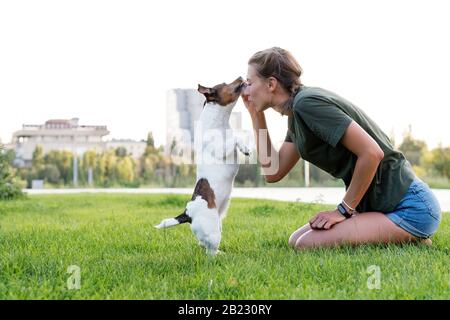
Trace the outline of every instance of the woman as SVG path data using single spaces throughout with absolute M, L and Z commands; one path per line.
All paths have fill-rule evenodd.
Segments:
M 397 243 L 420 241 L 431 244 L 430 238 L 436 231 L 441 219 L 441 211 L 437 200 L 427 185 L 415 176 L 410 165 L 401 153 L 395 150 L 387 137 L 381 130 L 362 110 L 338 95 L 323 89 L 304 86 L 299 80 L 303 70 L 295 59 L 288 51 L 275 47 L 255 53 L 250 59 L 248 65 L 247 85 L 242 95 L 246 107 L 251 115 L 259 159 L 266 181 L 270 183 L 279 181 L 289 172 L 301 157 L 332 175 L 343 180 L 346 186 L 346 194 L 336 209 L 318 213 L 308 223 L 294 232 L 289 239 L 289 245 L 298 249 L 345 244 L 384 243 Z M 278 152 L 274 149 L 268 133 L 264 111 L 270 107 L 281 114 L 288 116 L 288 130 L 285 141 Z

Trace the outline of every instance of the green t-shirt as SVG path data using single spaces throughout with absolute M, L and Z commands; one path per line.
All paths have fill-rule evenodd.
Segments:
M 340 141 L 352 120 L 358 123 L 378 144 L 384 152 L 384 156 L 368 189 L 356 209 L 360 212 L 376 211 L 386 213 L 392 211 L 404 196 L 415 176 L 409 163 L 401 152 L 395 150 L 386 134 L 360 109 L 352 103 L 332 92 L 319 88 L 302 86 L 300 90 L 295 97 L 293 105 L 293 115 L 288 118 L 288 129 L 285 141 L 294 142 L 302 158 L 332 175 L 343 180 L 347 189 L 351 181 L 358 157 L 342 145 Z

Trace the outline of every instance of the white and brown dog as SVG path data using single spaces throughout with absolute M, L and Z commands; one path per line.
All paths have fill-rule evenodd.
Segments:
M 222 221 L 228 209 L 233 184 L 239 168 L 237 153 L 237 148 L 248 157 L 251 151 L 241 140 L 233 135 L 229 123 L 230 115 L 246 82 L 240 77 L 229 84 L 220 84 L 210 88 L 199 85 L 197 90 L 205 96 L 206 100 L 196 127 L 195 152 L 197 167 L 197 174 L 196 185 L 190 202 L 188 202 L 183 213 L 177 217 L 163 220 L 156 228 L 165 228 L 188 222 L 191 224 L 191 229 L 198 239 L 201 246 L 205 247 L 207 254 L 213 255 L 217 254 L 221 239 Z

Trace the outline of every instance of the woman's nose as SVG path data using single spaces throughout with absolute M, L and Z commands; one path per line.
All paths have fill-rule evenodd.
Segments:
M 247 84 L 246 82 L 242 91 L 242 94 L 247 95 L 249 95 L 249 86 Z

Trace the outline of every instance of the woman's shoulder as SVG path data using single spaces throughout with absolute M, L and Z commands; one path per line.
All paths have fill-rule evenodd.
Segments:
M 301 88 L 294 98 L 293 103 L 293 108 L 300 111 L 308 108 L 318 103 L 320 104 L 327 103 L 334 104 L 338 101 L 344 101 L 344 99 L 335 93 L 331 91 L 324 89 L 320 87 L 316 87 L 302 86 Z
M 312 101 L 313 102 L 318 99 L 325 98 L 327 95 L 327 90 L 325 90 L 319 87 L 311 87 L 302 85 L 300 89 L 295 96 L 293 102 L 293 106 L 295 110 L 303 110 L 304 108 L 308 108 Z
M 302 85 L 297 93 L 295 97 L 295 99 L 300 100 L 304 98 L 313 97 L 326 97 L 335 95 L 334 93 L 328 90 L 324 89 L 320 87 L 314 87 Z

